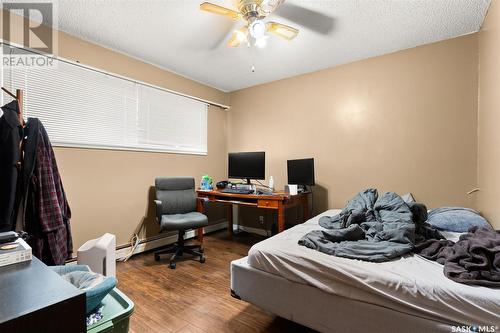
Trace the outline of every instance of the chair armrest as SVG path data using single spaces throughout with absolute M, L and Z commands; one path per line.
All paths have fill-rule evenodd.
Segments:
M 209 199 L 207 198 L 202 197 L 198 197 L 197 200 L 198 207 L 198 211 L 204 214 L 204 215 L 208 215 L 208 207 Z
M 154 200 L 155 204 L 156 212 L 156 216 L 159 223 L 161 222 L 161 217 L 163 212 L 162 211 L 162 202 L 159 200 Z

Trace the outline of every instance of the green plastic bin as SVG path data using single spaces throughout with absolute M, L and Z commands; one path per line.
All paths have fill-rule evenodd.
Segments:
M 99 321 L 90 326 L 87 327 L 87 333 L 125 333 L 129 331 L 129 320 L 134 308 L 134 303 L 124 294 L 115 287 L 103 300 L 102 303 L 103 308 L 102 310 L 103 318 Z

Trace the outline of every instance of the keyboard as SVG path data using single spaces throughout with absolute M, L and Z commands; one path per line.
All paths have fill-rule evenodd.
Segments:
M 254 192 L 252 190 L 244 189 L 240 189 L 226 188 L 220 191 L 223 193 L 240 194 L 250 194 Z

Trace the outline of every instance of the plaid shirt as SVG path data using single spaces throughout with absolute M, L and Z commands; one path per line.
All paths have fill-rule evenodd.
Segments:
M 71 212 L 66 197 L 58 169 L 53 149 L 47 134 L 41 125 L 38 134 L 38 143 L 36 153 L 36 162 L 34 172 L 31 181 L 32 188 L 35 189 L 35 203 L 36 219 L 39 224 L 37 228 L 41 234 L 35 236 L 31 243 L 33 249 L 33 254 L 49 265 L 63 265 L 67 259 L 71 257 L 72 249 L 72 240 L 69 220 L 71 216 Z

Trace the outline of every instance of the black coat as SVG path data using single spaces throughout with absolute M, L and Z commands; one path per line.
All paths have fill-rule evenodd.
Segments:
M 13 230 L 16 213 L 15 211 L 16 191 L 18 179 L 18 168 L 17 164 L 20 160 L 20 144 L 23 133 L 23 129 L 19 121 L 18 115 L 19 113 L 18 104 L 15 100 L 1 107 L 4 114 L 0 119 L 0 232 L 3 231 Z

